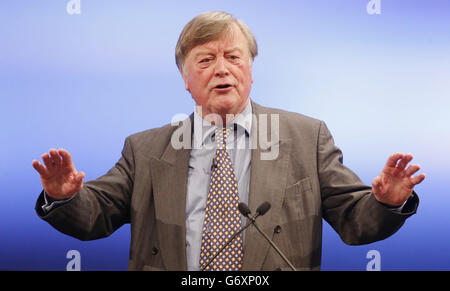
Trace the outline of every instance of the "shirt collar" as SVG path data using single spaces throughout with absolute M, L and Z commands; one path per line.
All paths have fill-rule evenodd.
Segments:
M 193 134 L 194 134 L 193 142 L 196 144 L 201 140 L 203 145 L 206 139 L 210 137 L 215 131 L 216 126 L 212 124 L 208 121 L 202 118 L 197 112 L 197 110 L 194 110 L 194 130 Z M 251 136 L 252 120 L 253 120 L 252 115 L 252 109 L 251 100 L 249 100 L 247 105 L 242 112 L 238 114 L 236 118 L 229 124 L 226 126 L 228 127 L 235 124 L 239 127 L 243 128 L 248 136 Z

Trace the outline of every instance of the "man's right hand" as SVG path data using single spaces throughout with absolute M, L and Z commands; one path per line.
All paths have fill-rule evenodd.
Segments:
M 83 188 L 83 180 L 85 176 L 85 172 L 78 172 L 73 163 L 70 153 L 64 149 L 50 149 L 49 154 L 45 153 L 41 157 L 46 167 L 36 160 L 33 160 L 32 165 L 36 171 L 40 174 L 41 182 L 47 195 L 54 199 L 58 200 L 71 198 Z

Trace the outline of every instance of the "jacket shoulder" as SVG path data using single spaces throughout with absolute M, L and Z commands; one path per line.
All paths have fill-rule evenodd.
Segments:
M 129 143 L 134 153 L 144 153 L 151 156 L 160 157 L 169 144 L 170 143 L 172 134 L 176 127 L 169 124 L 160 127 L 146 130 L 129 135 L 126 139 L 125 143 Z
M 266 107 L 253 103 L 255 110 L 255 114 L 277 114 L 279 117 L 280 132 L 285 134 L 290 135 L 294 133 L 300 133 L 304 134 L 308 133 L 316 135 L 324 121 L 299 113 L 281 109 Z

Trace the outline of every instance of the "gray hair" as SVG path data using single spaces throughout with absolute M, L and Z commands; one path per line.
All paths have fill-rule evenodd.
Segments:
M 207 12 L 197 16 L 187 23 L 180 35 L 177 43 L 175 52 L 176 64 L 181 72 L 182 71 L 185 60 L 189 52 L 195 47 L 220 38 L 233 30 L 231 25 L 236 24 L 240 29 L 246 38 L 248 43 L 249 52 L 253 62 L 258 53 L 257 44 L 252 32 L 245 23 L 228 13 L 219 11 Z

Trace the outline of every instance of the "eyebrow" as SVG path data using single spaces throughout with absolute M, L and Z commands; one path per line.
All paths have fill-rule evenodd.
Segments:
M 202 55 L 209 55 L 213 54 L 212 50 L 211 50 L 203 49 L 205 50 L 198 51 L 194 56 L 194 58 L 197 58 Z M 230 49 L 225 51 L 225 54 L 227 54 L 231 53 L 235 51 L 237 51 L 242 54 L 242 50 L 240 48 L 236 47 Z
M 194 56 L 194 58 L 197 58 L 202 55 L 208 55 L 212 54 L 212 52 L 208 50 L 204 50 L 197 52 Z
M 237 51 L 242 54 L 242 50 L 240 48 L 236 47 L 229 50 L 226 50 L 225 53 L 230 53 L 236 51 Z

